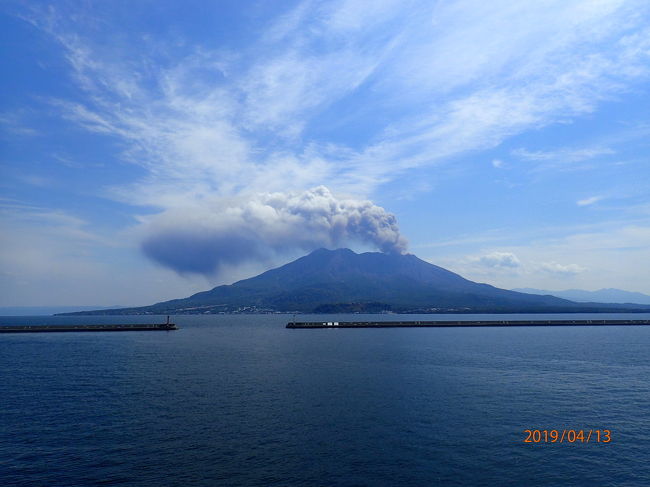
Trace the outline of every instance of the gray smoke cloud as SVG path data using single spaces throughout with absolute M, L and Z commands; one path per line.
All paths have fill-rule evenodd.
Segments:
M 147 223 L 147 236 L 142 243 L 142 250 L 151 259 L 180 273 L 216 274 L 223 265 L 235 265 L 268 257 L 272 253 L 280 253 L 298 249 L 308 251 L 321 247 L 336 247 L 349 242 L 359 242 L 370 244 L 385 253 L 404 253 L 408 244 L 400 234 L 395 216 L 370 201 L 351 199 L 336 199 L 324 185 L 299 193 L 274 193 L 260 194 L 240 203 L 205 205 L 165 212 Z

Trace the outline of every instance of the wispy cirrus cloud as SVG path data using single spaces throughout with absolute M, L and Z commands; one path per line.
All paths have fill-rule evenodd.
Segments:
M 29 137 L 38 135 L 39 132 L 27 124 L 24 119 L 24 115 L 20 113 L 0 113 L 0 126 L 6 135 L 10 134 L 16 136 L 20 136 Z
M 553 166 L 559 166 L 572 163 L 581 162 L 612 155 L 616 153 L 612 148 L 606 147 L 585 147 L 581 148 L 563 148 L 558 150 L 548 151 L 532 151 L 522 148 L 516 149 L 512 151 L 512 155 L 516 158 L 526 161 L 538 162 Z
M 237 50 L 218 45 L 185 43 L 183 48 L 141 39 L 137 52 L 96 42 L 89 32 L 93 9 L 67 17 L 62 6 L 31 10 L 23 16 L 59 42 L 81 95 L 75 99 L 50 100 L 63 116 L 89 131 L 119 139 L 124 149 L 121 157 L 145 170 L 129 184 L 107 188 L 104 195 L 133 204 L 154 207 L 160 212 L 188 213 L 206 201 L 226 208 L 235 197 L 244 207 L 269 192 L 306 190 L 324 183 L 339 201 L 372 196 L 384 184 L 410 170 L 446 162 L 466 152 L 494 147 L 513 135 L 592 112 L 603 101 L 612 99 L 649 77 L 650 33 L 642 18 L 650 9 L 643 1 L 602 1 L 480 2 L 467 0 L 451 3 L 381 1 L 369 9 L 364 1 L 304 2 L 272 19 L 259 35 Z M 569 161 L 609 154 L 607 147 L 592 152 L 576 150 L 563 153 L 515 151 L 515 157 L 538 161 L 562 158 Z M 350 142 L 345 134 L 361 125 L 372 127 Z
M 134 141 L 132 159 L 162 169 L 203 172 L 209 165 L 214 179 L 224 176 L 217 170 L 226 160 L 235 175 L 227 179 L 245 179 L 260 166 L 289 164 L 288 156 L 298 169 L 324 159 L 328 170 L 315 172 L 328 184 L 345 186 L 343 180 L 364 181 L 361 191 L 372 191 L 372 179 L 360 173 L 375 173 L 375 184 L 408 167 L 435 162 L 467 150 L 495 145 L 513 133 L 593 110 L 598 102 L 626 89 L 626 82 L 646 77 L 650 32 L 642 29 L 630 34 L 641 4 L 634 2 L 540 2 L 523 7 L 506 2 L 486 6 L 470 0 L 447 6 L 414 2 L 414 10 L 409 14 L 400 3 L 380 2 L 378 12 L 369 15 L 359 2 L 335 2 L 327 6 L 301 3 L 282 35 L 276 34 L 240 54 L 198 45 L 174 64 L 152 73 L 125 52 L 104 57 L 52 9 L 45 19 L 34 17 L 34 21 L 60 41 L 79 84 L 89 94 L 85 103 L 61 104 L 68 115 L 89 129 Z M 269 133 L 298 137 L 314 116 L 353 92 L 373 88 L 368 94 L 379 112 L 394 115 L 363 146 L 334 148 L 318 139 L 291 141 L 292 150 L 282 146 L 260 149 L 256 144 Z M 520 151 L 519 156 L 540 160 L 563 156 L 576 161 L 609 151 L 605 147 L 595 152 L 576 150 L 560 154 Z M 383 32 L 386 23 L 398 28 L 390 35 Z
M 604 199 L 604 197 L 602 196 L 594 196 L 586 198 L 577 201 L 576 204 L 579 206 L 589 206 L 594 204 Z

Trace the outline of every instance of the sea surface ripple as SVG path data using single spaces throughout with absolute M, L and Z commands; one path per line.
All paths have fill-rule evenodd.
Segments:
M 5 486 L 362 486 L 498 485 L 505 486 L 650 486 L 650 327 L 530 327 L 288 330 L 283 327 L 291 317 L 286 315 L 174 316 L 181 330 L 165 332 L 0 334 L 0 485 Z M 611 443 L 524 443 L 526 429 L 558 429 L 611 430 Z M 2 317 L 0 324 L 118 323 L 133 322 L 136 317 Z M 441 319 L 550 319 L 548 315 L 437 316 Z M 364 316 L 326 316 L 328 320 L 363 320 Z M 433 319 L 429 316 L 391 316 L 385 319 Z M 602 319 L 604 315 L 571 315 L 572 319 Z M 161 322 L 161 317 L 137 317 L 138 321 Z

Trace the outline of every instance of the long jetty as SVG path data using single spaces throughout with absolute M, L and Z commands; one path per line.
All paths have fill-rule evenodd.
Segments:
M 170 322 L 159 324 L 90 324 L 68 325 L 20 325 L 0 326 L 0 333 L 28 333 L 51 332 L 107 332 L 130 331 L 170 331 L 179 329 L 176 325 Z
M 578 320 L 556 319 L 552 320 L 520 320 L 448 321 L 346 321 L 289 322 L 285 328 L 298 329 L 351 328 L 396 328 L 419 327 L 439 327 L 446 328 L 469 327 L 497 327 L 546 326 L 627 326 L 650 325 L 650 320 L 615 320 L 611 319 L 595 320 Z

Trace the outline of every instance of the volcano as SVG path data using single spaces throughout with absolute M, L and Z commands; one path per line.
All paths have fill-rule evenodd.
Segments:
M 505 290 L 486 284 L 473 282 L 455 273 L 422 260 L 411 254 L 391 254 L 372 252 L 358 254 L 348 249 L 319 249 L 290 263 L 229 285 L 222 285 L 186 298 L 162 302 L 149 306 L 67 314 L 195 314 L 285 312 L 322 313 L 377 312 L 422 313 L 469 312 L 483 313 L 496 312 L 510 313 L 631 311 L 630 305 L 611 305 L 599 303 L 578 303 L 548 295 L 537 295 Z M 647 311 L 650 307 L 636 306 L 635 311 Z

